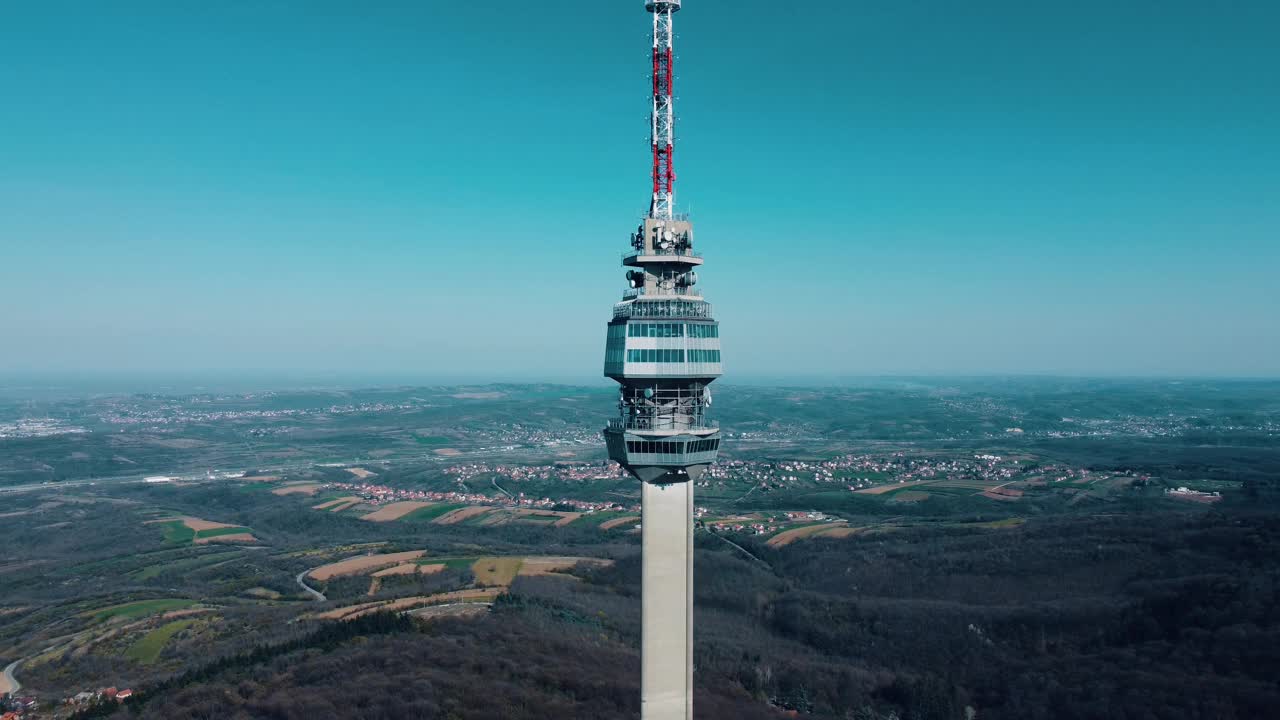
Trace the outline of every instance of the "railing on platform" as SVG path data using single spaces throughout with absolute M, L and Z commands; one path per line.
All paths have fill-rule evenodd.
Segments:
M 705 419 L 699 422 L 684 424 L 679 424 L 668 422 L 655 422 L 653 418 L 645 417 L 629 417 L 625 418 L 615 418 L 608 421 L 607 429 L 615 431 L 623 431 L 630 430 L 634 431 L 665 432 L 702 432 L 719 429 L 718 421 Z
M 671 300 L 634 301 L 618 303 L 614 305 L 614 318 L 712 318 L 712 304 L 699 300 Z

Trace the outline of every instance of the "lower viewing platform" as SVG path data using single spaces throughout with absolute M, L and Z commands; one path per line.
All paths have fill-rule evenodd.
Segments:
M 624 429 L 622 421 L 612 421 L 603 433 L 610 458 L 620 463 L 643 479 L 649 479 L 646 475 L 658 476 L 668 472 L 688 471 L 691 476 L 701 474 L 700 470 L 716 460 L 720 441 L 719 428 L 707 427 L 691 430 L 647 431 L 633 431 Z

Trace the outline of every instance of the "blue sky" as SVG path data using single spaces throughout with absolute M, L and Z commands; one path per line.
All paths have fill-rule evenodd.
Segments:
M 341 374 L 595 381 L 601 366 L 605 323 L 625 284 L 618 256 L 648 200 L 647 87 L 649 25 L 640 0 L 567 0 L 559 3 L 47 2 L 8 9 L 0 42 L 0 372 Z M 720 317 L 729 378 L 929 374 L 1280 375 L 1280 174 L 1279 5 L 1272 2 L 880 3 L 689 0 L 677 19 L 677 203 L 692 213 L 707 266 L 699 276 Z

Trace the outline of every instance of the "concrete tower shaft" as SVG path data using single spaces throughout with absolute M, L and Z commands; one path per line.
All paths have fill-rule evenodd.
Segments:
M 631 236 L 631 249 L 622 256 L 629 286 L 608 322 L 604 374 L 619 383 L 618 414 L 603 431 L 609 455 L 642 482 L 642 720 L 692 720 L 693 485 L 717 456 L 720 442 L 719 426 L 709 417 L 712 400 L 710 385 L 721 373 L 719 326 L 696 284 L 703 259 L 694 248 L 693 224 L 674 212 L 673 14 L 681 8 L 679 0 L 645 2 L 653 17 L 652 195 L 649 211 Z

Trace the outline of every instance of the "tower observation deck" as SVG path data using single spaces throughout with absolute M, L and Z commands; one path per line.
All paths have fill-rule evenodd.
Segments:
M 642 482 L 642 720 L 689 720 L 692 716 L 692 630 L 693 484 L 716 458 L 720 442 L 719 426 L 709 418 L 710 383 L 722 373 L 718 324 L 696 285 L 703 258 L 695 251 L 693 227 L 688 218 L 674 213 L 674 194 L 673 15 L 682 8 L 680 0 L 647 1 L 644 6 L 653 18 L 651 146 L 652 156 L 652 194 L 648 212 L 630 236 L 631 249 L 622 258 L 629 286 L 608 322 L 604 374 L 620 383 L 619 413 L 603 431 L 609 455 Z

